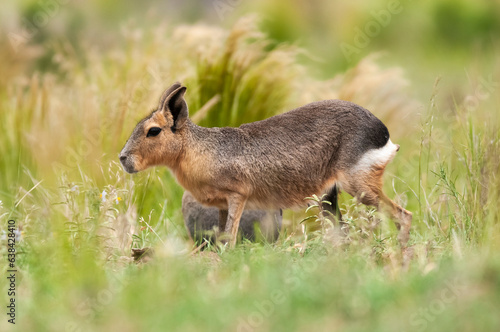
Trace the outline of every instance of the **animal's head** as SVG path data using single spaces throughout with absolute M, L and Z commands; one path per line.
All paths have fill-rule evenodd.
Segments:
M 157 110 L 153 111 L 150 115 L 139 122 L 132 133 L 121 152 L 119 157 L 124 169 L 129 173 L 133 173 L 141 171 L 149 167 L 163 164 L 167 165 L 175 161 L 179 155 L 182 149 L 184 137 L 184 131 L 186 130 L 188 119 L 188 108 L 184 98 L 186 88 L 179 83 L 175 83 L 163 93 Z

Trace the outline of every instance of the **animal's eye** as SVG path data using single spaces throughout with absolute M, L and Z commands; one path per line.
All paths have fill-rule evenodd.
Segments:
M 161 131 L 162 129 L 158 127 L 153 127 L 151 128 L 150 128 L 147 134 L 147 137 L 153 136 L 157 136 Z

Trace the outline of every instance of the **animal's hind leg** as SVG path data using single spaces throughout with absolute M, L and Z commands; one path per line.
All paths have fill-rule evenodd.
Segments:
M 398 240 L 403 248 L 406 247 L 409 239 L 410 231 L 412 220 L 412 213 L 406 210 L 387 197 L 382 191 L 380 194 L 380 198 L 384 205 L 388 207 L 390 213 L 394 219 L 399 220 L 399 222 L 395 222 L 397 228 L 398 228 L 399 232 L 398 236 Z
M 338 196 L 339 190 L 337 185 L 334 185 L 327 193 L 324 199 L 332 204 L 324 203 L 322 205 L 323 210 L 329 211 L 332 215 L 336 217 L 339 223 L 340 233 L 343 236 L 347 236 L 349 229 L 347 223 L 342 221 L 342 216 L 338 202 Z
M 409 237 L 412 219 L 412 213 L 404 209 L 386 196 L 382 189 L 382 178 L 384 170 L 384 167 L 374 167 L 371 171 L 361 174 L 357 174 L 351 178 L 350 183 L 346 187 L 346 191 L 352 195 L 357 197 L 360 202 L 366 205 L 374 206 L 379 210 L 385 209 L 387 207 L 390 214 L 394 220 L 395 224 L 399 231 L 398 240 L 402 248 L 406 248 Z
M 329 211 L 333 216 L 337 217 L 337 219 L 341 220 L 342 216 L 338 205 L 338 190 L 337 185 L 334 185 L 327 193 L 323 200 L 325 200 L 331 203 L 332 204 L 324 203 L 322 205 L 323 210 Z

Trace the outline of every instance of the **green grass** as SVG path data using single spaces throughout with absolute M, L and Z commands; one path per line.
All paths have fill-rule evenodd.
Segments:
M 408 80 L 401 68 L 379 64 L 387 58 L 369 57 L 328 81 L 317 80 L 299 58 L 309 52 L 268 39 L 252 18 L 245 18 L 229 29 L 200 25 L 172 27 L 136 28 L 132 22 L 113 32 L 113 42 L 106 43 L 106 35 L 46 39 L 58 34 L 48 26 L 19 53 L 13 52 L 5 38 L 0 40 L 0 160 L 0 211 L 2 230 L 7 231 L 7 220 L 15 219 L 22 236 L 17 244 L 16 326 L 9 325 L 5 313 L 0 321 L 0 331 L 417 331 L 498 331 L 500 327 L 500 208 L 500 143 L 498 105 L 498 58 L 486 72 L 467 64 L 470 82 L 451 82 L 457 71 L 436 72 L 421 66 L 428 77 L 444 76 L 439 83 Z M 388 195 L 414 213 L 410 244 L 414 257 L 404 265 L 395 227 L 387 217 L 357 203 L 345 193 L 341 195 L 341 210 L 349 228 L 349 245 L 339 245 L 332 240 L 330 227 L 314 215 L 318 210 L 285 211 L 283 232 L 276 244 L 240 242 L 234 250 L 214 245 L 199 253 L 187 236 L 180 209 L 183 191 L 166 168 L 156 168 L 131 176 L 123 172 L 116 158 L 136 122 L 155 108 L 163 89 L 177 79 L 188 86 L 187 99 L 192 117 L 203 126 L 235 125 L 258 120 L 314 100 L 338 97 L 353 100 L 372 110 L 390 128 L 392 140 L 402 146 L 395 159 L 387 168 L 384 188 Z M 131 257 L 131 248 L 153 247 L 156 255 L 148 262 L 136 264 Z M 0 306 L 8 304 L 7 264 L 2 264 Z M 69 31 L 80 24 L 91 32 L 89 14 L 84 12 L 77 25 L 63 9 L 61 17 L 68 17 Z M 306 26 L 308 14 L 295 7 L 293 11 L 281 13 L 305 20 L 289 23 L 291 27 Z M 429 55 L 430 69 L 448 58 Z M 398 40 L 389 38 L 399 24 L 396 18 L 383 40 Z M 8 246 L 2 237 L 0 252 L 6 263 Z M 343 68 L 338 59 L 324 67 Z M 422 91 L 433 91 L 426 99 L 419 97 Z M 480 87 L 491 75 L 492 85 Z M 436 36 L 428 36 L 428 43 L 434 44 Z M 50 67 L 40 64 L 52 58 Z M 280 7 L 276 0 L 270 13 Z

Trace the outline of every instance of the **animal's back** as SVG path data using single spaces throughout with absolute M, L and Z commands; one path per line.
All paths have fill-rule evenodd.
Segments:
M 284 148 L 309 147 L 317 141 L 316 147 L 322 143 L 334 143 L 339 146 L 351 142 L 354 137 L 357 144 L 365 151 L 382 147 L 386 144 L 389 138 L 389 133 L 385 125 L 369 111 L 362 107 L 351 102 L 340 100 L 327 100 L 311 103 L 285 113 L 277 115 L 267 119 L 242 125 L 240 128 L 251 137 L 251 140 L 269 140 L 263 146 L 274 145 Z

